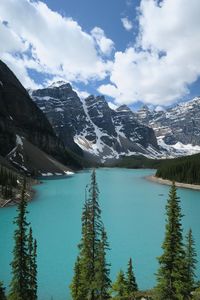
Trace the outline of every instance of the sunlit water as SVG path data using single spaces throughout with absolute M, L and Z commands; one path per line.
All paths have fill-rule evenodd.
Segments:
M 108 255 L 108 259 L 111 264 L 111 276 L 113 280 L 120 268 L 125 270 L 129 256 L 133 259 L 135 272 L 139 288 L 146 289 L 153 287 L 155 283 L 155 274 L 158 266 L 156 258 L 161 252 L 161 244 L 164 236 L 165 216 L 165 208 L 169 187 L 147 181 L 144 177 L 155 172 L 151 170 L 105 169 L 98 169 L 97 176 L 100 192 L 100 205 L 102 209 L 102 217 L 107 231 L 111 249 Z M 34 200 L 28 206 L 29 213 L 28 218 L 32 225 L 34 235 L 38 242 L 38 286 L 39 300 L 66 300 L 70 299 L 69 285 L 72 278 L 74 264 L 77 254 L 77 245 L 80 241 L 81 225 L 81 215 L 85 194 L 85 187 L 90 181 L 90 171 L 82 171 L 70 177 L 51 180 L 43 180 L 43 184 L 35 186 L 36 194 Z M 14 226 L 12 222 L 16 214 L 16 207 L 0 209 L 0 278 L 8 287 L 11 277 L 11 269 L 9 264 L 12 260 L 13 238 Z M 181 198 L 184 217 L 183 222 L 185 233 L 191 227 L 194 235 L 199 261 L 200 259 L 200 192 L 186 189 L 178 189 L 178 194 Z M 200 267 L 196 273 L 200 278 Z

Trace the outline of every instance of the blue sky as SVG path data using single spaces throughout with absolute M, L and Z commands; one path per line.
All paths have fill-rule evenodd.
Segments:
M 95 0 L 45 0 L 41 1 L 29 0 L 0 0 L 0 56 L 15 73 L 25 87 L 34 88 L 50 85 L 53 81 L 62 80 L 70 82 L 82 98 L 90 94 L 103 94 L 108 101 L 117 105 L 126 104 L 135 108 L 143 104 L 168 106 L 181 101 L 185 101 L 199 95 L 200 77 L 200 45 L 199 41 L 200 25 L 200 19 L 198 13 L 200 9 L 200 0 L 194 0 L 103 0 L 99 1 Z

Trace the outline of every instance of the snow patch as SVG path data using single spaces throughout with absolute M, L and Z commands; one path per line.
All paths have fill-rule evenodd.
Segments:
M 70 171 L 65 171 L 63 172 L 67 175 L 74 175 L 74 172 Z
M 53 173 L 48 172 L 46 173 L 41 173 L 42 176 L 53 176 Z
M 21 145 L 19 146 L 23 147 L 23 144 L 22 137 L 21 137 L 18 135 L 16 135 L 16 145 Z
M 65 109 L 59 108 L 55 108 L 55 112 L 63 112 L 64 110 Z
M 191 155 L 195 154 L 200 153 L 200 146 L 198 145 L 186 144 L 180 143 L 182 142 L 177 142 L 177 143 L 173 145 L 169 145 L 165 143 L 162 136 L 158 138 L 158 145 L 162 148 L 167 151 L 167 156 L 172 157 L 180 156 Z

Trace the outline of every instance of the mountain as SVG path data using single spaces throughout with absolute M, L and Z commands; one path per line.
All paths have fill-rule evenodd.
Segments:
M 141 154 L 148 157 L 155 157 L 160 155 L 156 138 L 153 130 L 149 127 L 140 123 L 135 117 L 135 115 L 128 107 L 123 105 L 115 111 L 111 109 L 103 96 L 96 97 L 92 95 L 85 99 L 81 100 L 73 89 L 69 83 L 60 82 L 52 85 L 46 88 L 29 91 L 32 98 L 41 110 L 45 113 L 57 134 L 64 142 L 65 146 L 78 153 L 80 147 L 84 152 L 85 157 L 103 162 L 114 158 L 118 158 L 122 155 L 136 155 Z
M 200 97 L 197 97 L 192 100 L 184 103 L 181 103 L 171 108 L 165 110 L 161 110 L 157 111 L 156 110 L 150 111 L 147 106 L 143 106 L 136 114 L 137 120 L 143 124 L 151 127 L 154 131 L 157 138 L 158 144 L 165 150 L 168 155 L 174 156 L 178 156 L 194 154 L 200 152 Z
M 70 158 L 66 153 L 65 148 L 61 140 L 56 135 L 46 116 L 43 113 L 31 99 L 28 93 L 10 69 L 0 60 L 0 155 L 9 159 L 15 166 L 25 170 L 30 173 L 49 173 L 50 160 L 52 157 L 63 163 L 70 162 Z M 45 166 L 40 170 L 40 164 L 35 165 L 31 158 L 36 150 L 43 154 L 43 160 L 45 160 Z M 62 167 L 55 167 L 53 171 L 62 172 L 66 171 L 66 168 L 63 164 Z M 30 145 L 27 147 L 23 147 L 24 143 Z M 24 164 L 28 162 L 27 166 Z

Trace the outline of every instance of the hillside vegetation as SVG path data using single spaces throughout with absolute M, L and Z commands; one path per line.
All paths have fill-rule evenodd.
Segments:
M 195 154 L 197 155 L 193 155 L 174 159 L 170 160 L 163 161 L 159 167 L 156 173 L 156 176 L 164 179 L 168 179 L 174 181 L 192 184 L 200 184 L 200 154 Z

